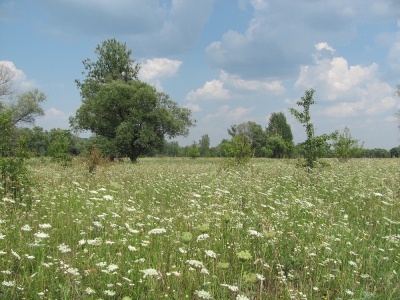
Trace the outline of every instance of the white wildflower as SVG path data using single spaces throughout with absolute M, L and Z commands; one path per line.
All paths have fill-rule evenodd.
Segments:
M 349 264 L 354 267 L 357 267 L 357 263 L 353 261 L 349 261 Z
M 108 271 L 112 272 L 118 269 L 118 266 L 114 264 L 110 264 L 107 268 Z
M 150 268 L 151 269 L 139 270 L 144 273 L 143 279 L 144 278 L 145 278 L 149 276 L 149 277 L 153 276 L 157 276 L 158 278 L 159 274 L 158 271 L 154 269 Z
M 210 293 L 206 291 L 202 290 L 196 290 L 195 293 L 199 299 L 212 299 L 212 297 Z
M 62 244 L 58 246 L 59 251 L 63 253 L 71 252 L 71 248 L 69 248 L 69 246 L 64 244 L 63 242 Z
M 252 229 L 248 230 L 248 232 L 251 236 L 262 237 L 263 237 L 263 234 L 255 230 L 250 230 Z
M 5 197 L 1 199 L 5 202 L 14 203 L 15 203 L 15 201 L 11 199 Z
M 200 272 L 200 273 L 204 274 L 209 275 L 209 272 L 206 268 L 202 268 Z
M 2 285 L 7 287 L 11 287 L 15 286 L 15 281 L 4 281 L 3 280 Z
M 80 239 L 78 243 L 80 246 L 86 244 L 86 240 L 84 239 L 81 239 L 81 241 Z
M 204 267 L 203 263 L 197 260 L 187 260 L 186 262 L 190 265 L 197 268 L 204 268 Z
M 106 291 L 105 289 L 104 294 L 109 296 L 113 296 L 117 293 L 115 291 L 107 290 Z
M 355 293 L 347 289 L 346 291 L 345 291 L 347 295 L 353 296 L 354 294 Z
M 97 246 L 102 244 L 102 239 L 100 238 L 96 238 L 92 240 L 87 240 L 87 242 L 89 245 L 93 245 Z
M 49 235 L 46 233 L 40 231 L 36 233 L 33 235 L 37 238 L 43 239 L 45 238 L 49 238 Z
M 135 246 L 130 246 L 129 244 L 128 249 L 128 250 L 133 252 L 137 251 L 137 248 L 133 247 Z
M 251 300 L 249 298 L 243 295 L 237 295 L 236 298 L 236 300 Z
M 46 223 L 44 224 L 39 224 L 39 227 L 43 229 L 53 228 L 52 227 L 50 224 Z
M 233 292 L 235 292 L 239 291 L 239 287 L 237 286 L 225 284 L 221 284 L 221 286 L 225 286 L 226 287 Z
M 68 268 L 66 271 L 66 273 L 68 273 L 74 276 L 79 276 L 80 274 L 79 275 L 79 270 L 76 268 Z
M 16 252 L 11 249 L 11 253 L 14 257 L 15 256 L 19 261 L 21 258 Z
M 209 236 L 208 234 L 202 234 L 197 237 L 197 242 L 202 241 L 210 237 Z
M 89 193 L 96 194 L 98 194 L 98 192 L 94 190 L 90 190 Z
M 7 236 L 1 233 L 0 234 L 0 239 L 3 239 Z
M 108 264 L 104 262 L 99 262 L 101 263 L 97 263 L 96 266 L 100 267 L 104 267 Z
M 205 250 L 206 257 L 207 256 L 212 258 L 216 258 L 216 256 L 217 256 L 215 252 L 211 250 Z
M 166 229 L 162 228 L 156 228 L 151 230 L 147 233 L 150 234 L 161 234 L 166 232 Z
M 27 224 L 22 227 L 21 228 L 22 231 L 30 231 L 33 229 Z
M 383 194 L 376 192 L 374 192 L 374 195 L 379 197 L 383 197 Z
M 103 199 L 111 201 L 112 199 L 113 201 L 113 196 L 109 195 L 105 195 L 104 194 Z
M 265 277 L 261 274 L 256 274 L 257 279 L 261 281 L 264 281 L 265 279 Z
M 91 295 L 89 294 L 94 294 L 95 292 L 95 290 L 89 287 L 85 289 L 85 293 Z

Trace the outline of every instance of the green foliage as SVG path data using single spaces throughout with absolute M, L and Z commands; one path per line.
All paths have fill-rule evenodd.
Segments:
M 266 129 L 267 136 L 277 136 L 277 135 L 281 136 L 283 140 L 287 143 L 293 143 L 293 136 L 290 125 L 287 123 L 286 116 L 281 112 L 275 113 L 277 112 L 273 112 L 270 117 L 268 126 Z
M 263 129 L 261 125 L 251 121 L 247 121 L 238 125 L 232 125 L 230 129 L 228 129 L 228 133 L 233 138 L 238 135 L 242 135 L 246 137 L 250 141 L 252 150 L 254 150 L 254 157 L 260 157 L 264 156 L 262 149 L 265 145 L 266 141 L 266 134 Z
M 46 97 L 43 93 L 39 92 L 37 89 L 18 95 L 16 102 L 12 97 L 15 92 L 12 88 L 12 83 L 13 75 L 2 66 L 0 66 L 0 199 L 5 198 L 12 198 L 11 202 L 17 202 L 23 205 L 30 205 L 32 180 L 25 163 L 25 159 L 31 154 L 27 151 L 27 146 L 26 139 L 18 134 L 16 126 L 22 124 L 34 124 L 36 117 L 45 115 L 40 105 L 41 102 L 45 101 Z
M 319 151 L 323 150 L 326 145 L 327 140 L 335 139 L 338 133 L 336 132 L 328 135 L 324 134 L 320 136 L 315 136 L 314 131 L 314 126 L 311 121 L 310 110 L 310 106 L 316 103 L 313 98 L 315 90 L 311 89 L 305 92 L 305 96 L 300 98 L 302 100 L 297 102 L 297 105 L 303 107 L 303 112 L 299 112 L 294 108 L 290 108 L 290 111 L 299 122 L 305 127 L 307 138 L 304 144 L 304 148 L 306 156 L 305 159 L 306 159 L 305 166 L 309 168 L 313 168 L 316 164 Z
M 193 159 L 194 159 L 200 156 L 200 154 L 196 145 L 197 144 L 193 144 L 187 152 L 187 156 Z
M 273 112 L 270 118 L 268 126 L 266 129 L 266 134 L 267 138 L 266 143 L 266 148 L 268 149 L 266 153 L 268 157 L 279 158 L 286 157 L 290 157 L 293 150 L 294 149 L 293 136 L 290 125 L 287 123 L 285 115 L 281 112 L 277 113 Z
M 126 45 L 113 39 L 104 42 L 95 49 L 99 59 L 94 63 L 88 59 L 83 62 L 88 73 L 84 82 L 76 81 L 78 87 L 81 91 L 82 105 L 76 112 L 76 116 L 70 119 L 71 126 L 77 130 L 88 130 L 107 141 L 108 154 L 112 156 L 128 157 L 134 162 L 139 156 L 150 152 L 154 149 L 161 149 L 166 137 L 171 138 L 182 135 L 187 136 L 189 127 L 194 125 L 195 121 L 191 119 L 191 111 L 186 108 L 181 108 L 164 93 L 157 92 L 155 88 L 146 83 L 137 80 L 137 74 L 140 65 L 133 66 L 134 60 L 130 59 L 131 51 L 126 49 Z
M 344 129 L 343 133 L 337 135 L 333 140 L 332 147 L 333 145 L 334 152 L 336 157 L 341 159 L 346 160 L 352 157 L 358 157 L 361 155 L 363 146 L 359 146 L 359 140 L 355 139 L 352 138 L 349 128 L 346 126 Z
M 400 157 L 400 147 L 395 147 L 389 150 L 391 158 L 392 157 Z
M 246 136 L 240 134 L 235 136 L 234 136 L 232 140 L 232 154 L 234 161 L 238 164 L 243 164 L 247 162 L 252 158 L 254 154 L 254 150 L 252 150 L 252 145 L 250 141 Z
M 19 95 L 16 102 L 12 102 L 8 105 L 7 109 L 11 111 L 12 115 L 11 121 L 12 125 L 21 124 L 23 123 L 33 125 L 36 118 L 44 115 L 44 112 L 40 104 L 46 100 L 46 95 L 43 93 L 38 91 L 38 89 L 33 89 L 35 90 L 29 91 Z
M 210 144 L 210 139 L 208 135 L 209 134 L 205 134 L 204 136 L 203 134 L 199 142 L 199 148 L 200 156 L 205 157 L 209 156 Z
M 49 147 L 49 153 L 52 158 L 60 164 L 65 167 L 72 161 L 72 158 L 68 150 L 69 145 L 69 141 L 67 137 L 69 131 L 65 130 L 57 135 L 57 136 L 51 143 Z
M 29 152 L 26 151 L 26 141 L 21 137 L 17 142 L 15 139 L 15 128 L 12 123 L 13 115 L 10 110 L 0 110 L 0 185 L 0 198 L 9 197 L 25 205 L 30 204 L 31 195 L 30 194 L 31 178 L 25 163 L 25 159 L 29 157 Z

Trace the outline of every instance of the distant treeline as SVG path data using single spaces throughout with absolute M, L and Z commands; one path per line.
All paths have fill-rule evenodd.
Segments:
M 28 150 L 35 156 L 51 156 L 51 144 L 61 135 L 65 137 L 68 141 L 68 150 L 71 155 L 78 156 L 86 156 L 94 143 L 101 150 L 103 145 L 99 145 L 99 139 L 93 138 L 81 138 L 74 134 L 69 130 L 54 128 L 49 131 L 45 130 L 42 127 L 36 126 L 32 128 L 17 128 L 18 135 L 24 137 Z M 189 146 L 180 146 L 177 141 L 165 141 L 161 149 L 149 149 L 146 156 L 151 157 L 163 156 L 170 157 L 193 157 L 193 153 L 198 153 L 194 156 L 205 157 L 225 157 L 229 156 L 229 150 L 231 146 L 231 141 L 227 139 L 222 140 L 220 144 L 214 147 L 210 147 L 210 139 L 206 133 L 199 142 L 194 142 Z M 362 149 L 357 157 L 370 158 L 381 158 L 400 157 L 400 147 L 395 147 L 389 150 L 381 148 L 369 149 Z M 283 155 L 278 157 L 294 158 L 304 156 L 304 149 L 301 142 L 287 150 Z M 330 147 L 328 143 L 325 148 L 320 149 L 319 157 L 326 158 L 331 158 L 335 157 L 335 152 Z M 255 157 L 277 157 L 270 154 L 272 148 L 262 147 L 255 152 Z

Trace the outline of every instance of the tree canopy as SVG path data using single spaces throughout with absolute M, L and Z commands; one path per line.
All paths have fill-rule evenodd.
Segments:
M 83 82 L 76 80 L 77 86 L 81 90 L 82 104 L 76 113 L 75 117 L 70 118 L 70 123 L 75 130 L 89 130 L 102 140 L 107 149 L 100 149 L 112 156 L 127 156 L 133 161 L 150 150 L 162 148 L 165 138 L 172 138 L 178 136 L 188 136 L 188 127 L 194 126 L 195 121 L 191 119 L 191 111 L 186 108 L 181 108 L 164 93 L 156 91 L 154 87 L 137 79 L 137 75 L 140 67 L 137 63 L 133 66 L 135 60 L 130 58 L 131 51 L 126 49 L 126 45 L 119 42 L 114 39 L 109 39 L 97 47 L 95 52 L 98 56 L 98 61 L 92 62 L 89 58 L 83 61 L 84 67 L 88 72 Z

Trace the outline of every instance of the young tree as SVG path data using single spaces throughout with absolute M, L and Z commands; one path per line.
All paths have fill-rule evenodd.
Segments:
M 357 157 L 362 153 L 362 149 L 363 145 L 359 146 L 359 140 L 355 139 L 352 138 L 349 128 L 346 126 L 344 129 L 343 133 L 336 136 L 333 140 L 332 147 L 333 145 L 334 152 L 336 157 L 341 159 L 346 160 L 352 157 Z
M 70 118 L 71 126 L 77 130 L 89 130 L 104 141 L 107 141 L 110 157 L 117 155 L 121 157 L 126 156 L 135 162 L 138 157 L 153 149 L 161 148 L 166 137 L 188 136 L 188 127 L 194 126 L 195 121 L 191 119 L 191 111 L 186 108 L 181 108 L 164 93 L 157 92 L 155 88 L 137 79 L 137 74 L 139 70 L 139 64 L 133 65 L 135 61 L 130 58 L 131 50 L 127 50 L 126 45 L 112 39 L 104 42 L 96 48 L 95 52 L 98 56 L 98 60 L 94 63 L 88 59 L 83 62 L 85 69 L 89 71 L 83 82 L 76 80 L 77 86 L 81 90 L 82 104 L 76 113 L 75 117 Z M 101 145 L 97 142 L 97 146 L 101 149 Z
M 315 136 L 314 131 L 314 126 L 311 121 L 310 110 L 310 106 L 316 103 L 313 98 L 313 95 L 315 91 L 314 89 L 309 89 L 311 90 L 306 90 L 304 97 L 301 97 L 301 101 L 297 101 L 297 105 L 303 107 L 303 112 L 299 112 L 294 108 L 290 108 L 290 111 L 299 122 L 302 123 L 306 130 L 307 138 L 305 142 L 306 164 L 307 168 L 312 168 L 316 165 L 318 155 L 318 151 L 320 147 L 325 145 L 327 140 L 334 139 L 338 133 L 336 132 L 328 135 L 326 134 L 319 136 Z

